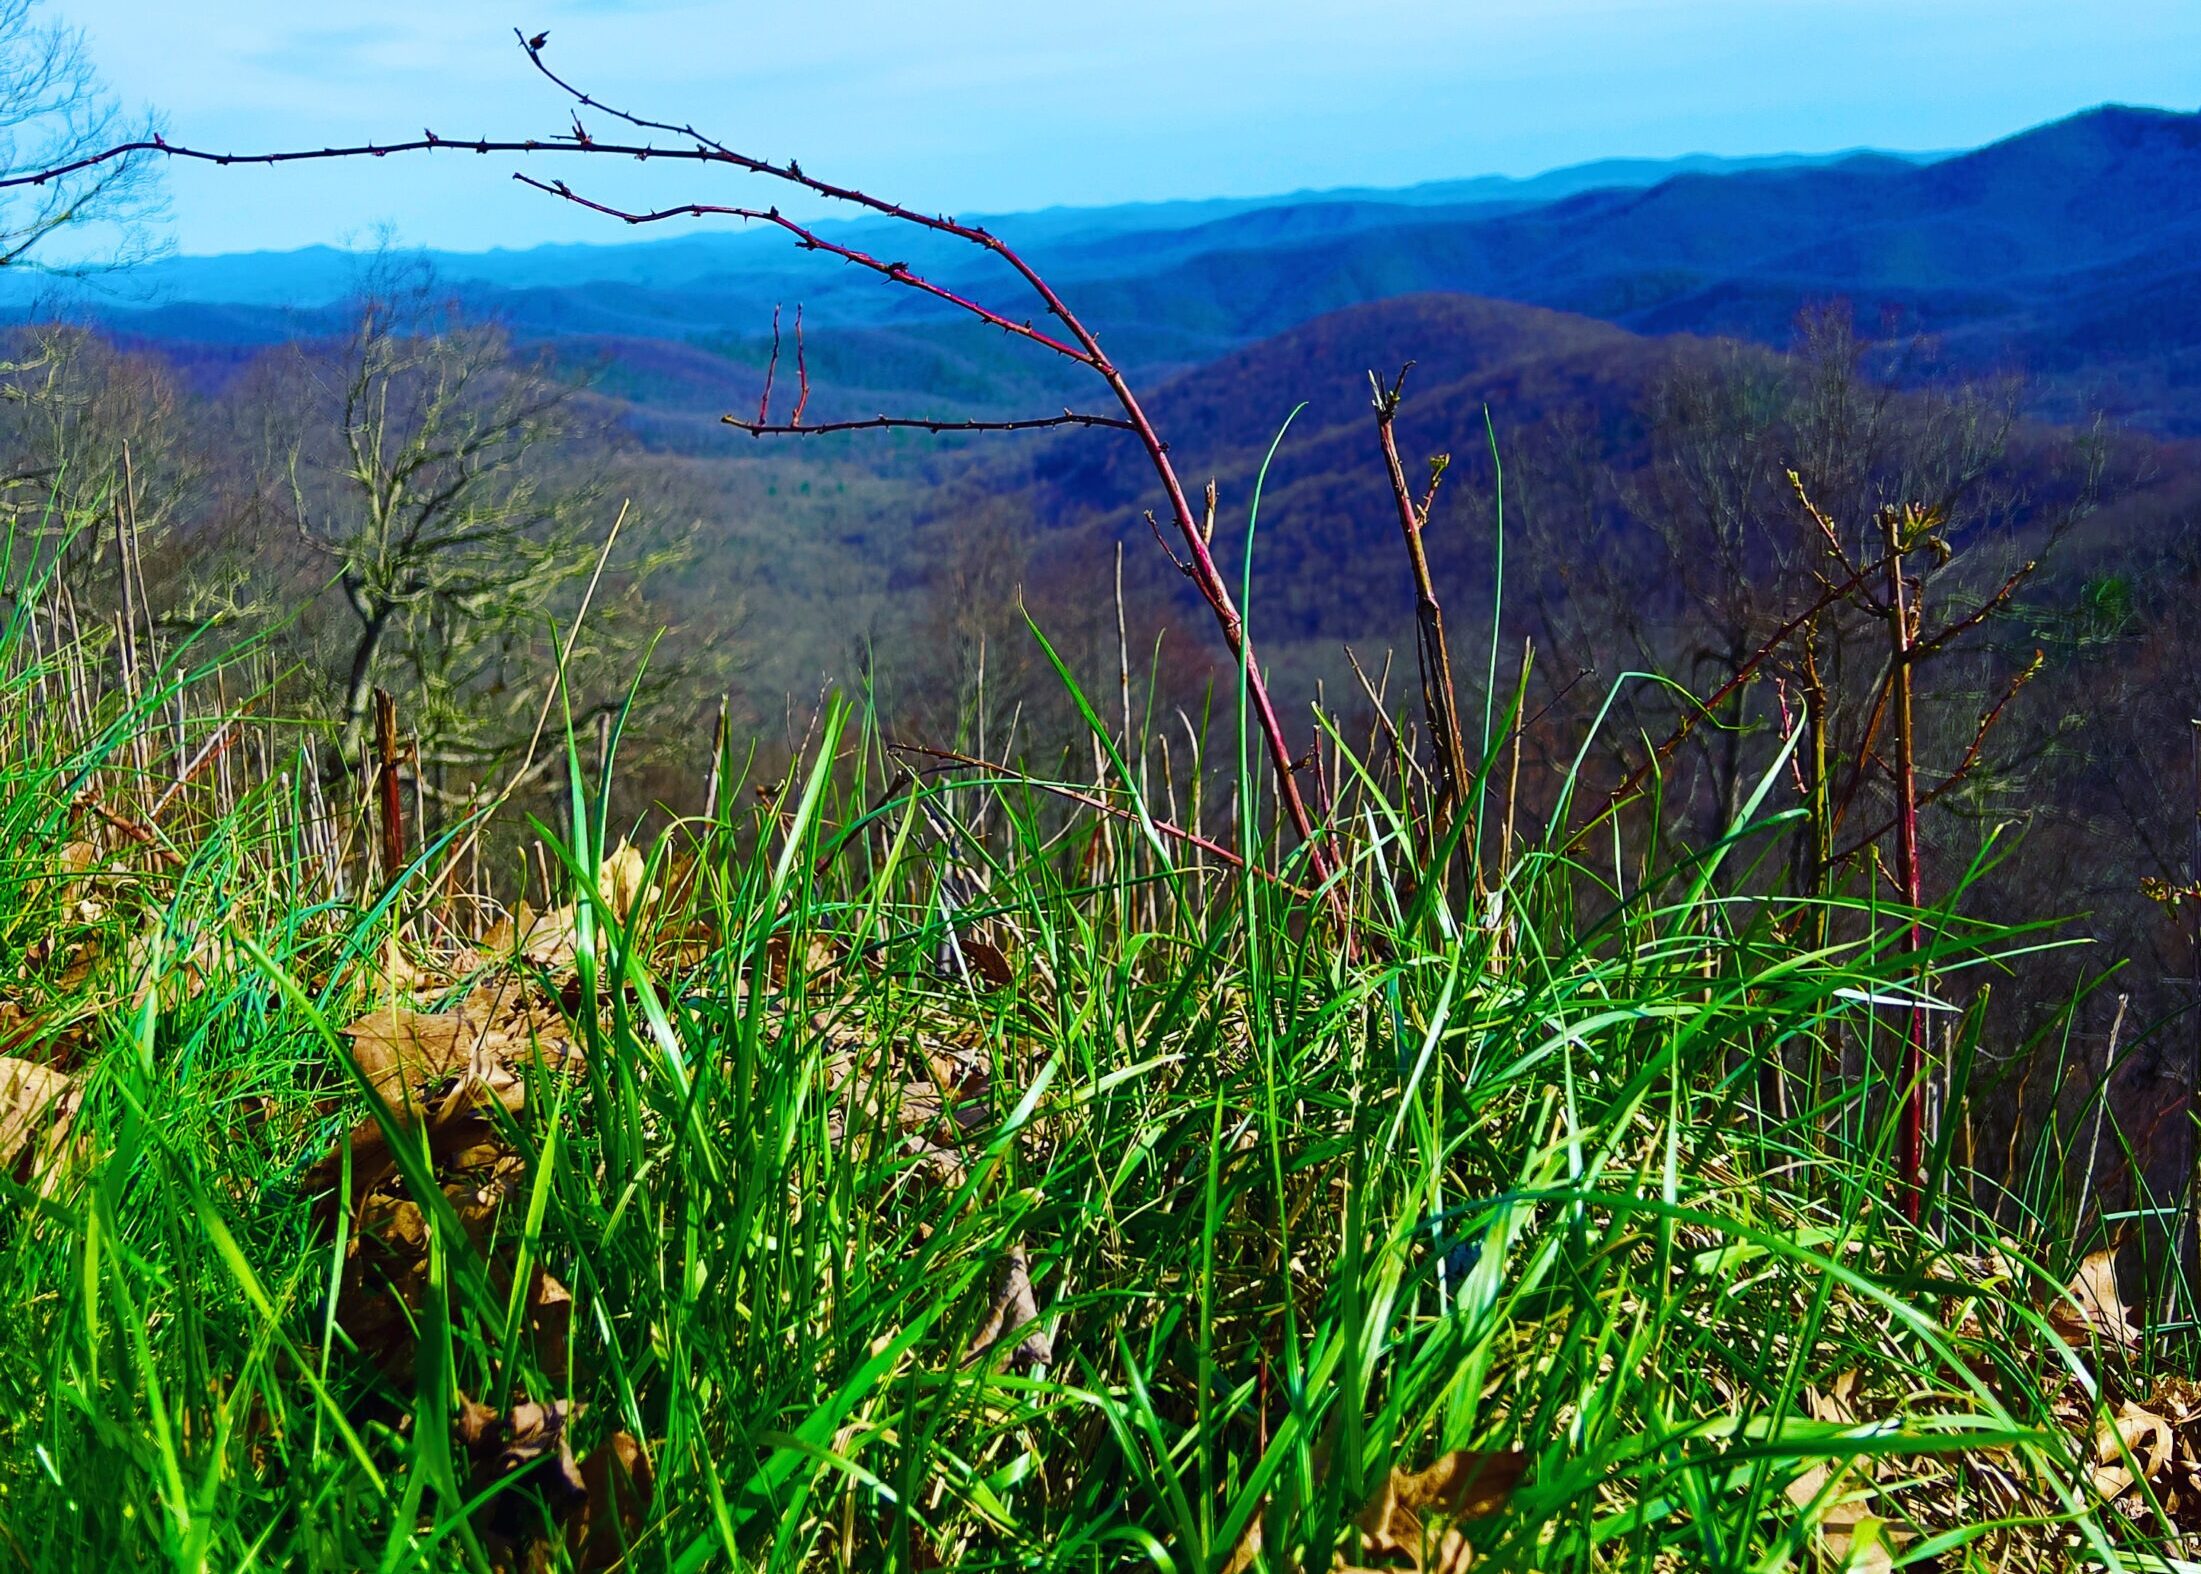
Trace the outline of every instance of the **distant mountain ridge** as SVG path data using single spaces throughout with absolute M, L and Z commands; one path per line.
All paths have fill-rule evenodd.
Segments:
M 1784 343 L 1801 306 L 1846 297 L 1864 323 L 1937 338 L 1943 364 L 1963 372 L 2023 371 L 2036 381 L 2040 413 L 2072 418 L 2095 408 L 2165 434 L 2201 433 L 2201 114 L 2106 105 L 1965 153 L 1918 159 L 1882 154 L 1586 165 L 1525 181 L 1456 181 L 1406 190 L 1044 212 L 1000 218 L 997 226 L 1063 287 L 1122 363 L 1150 384 L 1345 307 L 1436 292 L 1483 296 L 1592 317 L 1644 334 L 1693 333 Z M 918 344 L 944 332 L 942 304 L 795 251 L 777 234 L 682 235 L 629 247 L 570 247 L 433 259 L 468 306 L 506 321 L 522 336 L 610 351 L 655 339 L 710 351 L 739 369 L 759 360 L 775 304 L 806 304 L 815 352 L 838 337 L 883 353 L 850 359 L 850 377 L 822 397 L 860 409 L 906 394 L 945 416 L 988 412 L 1033 388 L 1029 354 L 997 336 L 955 341 L 952 386 L 903 374 L 936 353 Z M 88 310 L 119 332 L 166 345 L 243 345 L 327 329 L 357 261 L 330 250 L 271 258 L 178 259 L 160 266 L 199 293 L 150 307 L 94 302 Z M 1014 305 L 1020 288 L 993 259 L 951 241 L 894 230 L 891 254 L 950 287 Z M 886 220 L 855 220 L 834 234 L 867 245 Z
M 1015 238 L 1020 246 L 1086 248 L 1128 237 L 1187 231 L 1254 213 L 1298 209 L 1529 207 L 1595 189 L 1645 187 L 1681 174 L 1717 174 L 1813 166 L 1867 155 L 1862 149 L 1835 153 L 1729 157 L 1699 153 L 1667 159 L 1606 159 L 1568 166 L 1527 177 L 1483 176 L 1391 188 L 1355 187 L 1297 191 L 1269 196 L 1182 200 L 964 216 Z M 405 249 L 425 259 L 445 282 L 512 290 L 611 283 L 666 289 L 713 279 L 733 268 L 785 271 L 789 248 L 785 235 L 749 227 L 617 243 L 547 245 L 466 253 Z M 368 253 L 322 245 L 281 252 L 261 251 L 159 259 L 136 270 L 125 287 L 110 292 L 109 310 L 127 310 L 185 303 L 313 310 L 356 290 Z M 851 244 L 907 232 L 891 221 L 859 217 L 823 221 L 819 229 Z M 0 302 L 53 296 L 53 287 L 31 275 L 0 275 Z M 1871 153 L 1872 157 L 1917 163 L 1946 155 Z

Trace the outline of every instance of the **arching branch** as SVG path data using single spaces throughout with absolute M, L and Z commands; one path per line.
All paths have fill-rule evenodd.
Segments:
M 906 265 L 830 241 L 775 208 L 697 203 L 650 211 L 625 211 L 523 173 L 519 178 L 555 196 L 636 225 L 675 217 L 717 215 L 770 224 L 787 231 L 803 249 L 829 252 L 894 284 L 924 293 L 1087 368 L 1103 380 L 1122 416 L 1059 424 L 1109 425 L 1132 433 L 1148 457 L 1185 551 L 1182 567 L 1212 611 L 1232 657 L 1245 663 L 1248 702 L 1268 753 L 1281 804 L 1350 944 L 1350 916 L 1345 894 L 1332 878 L 1333 866 L 1297 783 L 1295 757 L 1245 632 L 1244 619 L 1209 548 L 1208 538 L 1162 440 L 1122 371 L 1108 358 L 1096 333 L 1077 317 L 1037 269 L 991 231 L 938 214 L 926 214 L 863 191 L 810 176 L 793 159 L 780 163 L 747 155 L 689 125 L 659 120 L 606 104 L 550 68 L 544 60 L 544 35 L 514 31 L 530 64 L 567 97 L 576 112 L 573 132 L 547 138 L 451 140 L 426 128 L 418 139 L 243 154 L 200 149 L 155 135 L 0 181 L 0 189 L 43 185 L 143 153 L 222 166 L 277 166 L 318 161 L 446 153 L 653 159 L 729 168 L 777 180 L 817 196 L 963 241 L 998 258 L 1035 297 L 1060 330 L 1049 333 L 913 273 Z M 642 134 L 675 138 L 677 145 L 659 146 L 652 140 L 608 142 L 585 131 L 577 116 L 581 108 Z M 789 435 L 825 429 L 789 426 Z
M 1079 426 L 1132 431 L 1131 423 L 1121 418 L 1065 410 L 1060 414 L 1042 417 L 989 420 L 878 416 L 812 424 L 759 422 L 728 414 L 721 417 L 721 423 L 754 436 L 810 436 L 868 430 L 913 429 L 937 435 L 970 432 L 1011 432 Z

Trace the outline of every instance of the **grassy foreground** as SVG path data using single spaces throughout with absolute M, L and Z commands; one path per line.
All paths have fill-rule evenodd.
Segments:
M 532 869 L 481 882 L 462 826 L 392 887 L 366 881 L 298 737 L 216 701 L 219 662 L 163 685 L 100 675 L 117 653 L 73 638 L 52 585 L 32 576 L 0 632 L 0 1432 L 0 1565 L 36 1569 L 1420 1568 L 1425 1570 L 2166 1568 L 2195 1495 L 2189 1390 L 2158 1372 L 2098 1258 L 2077 1278 L 2055 1242 L 1990 1232 L 1949 1142 L 1937 1143 L 1923 1231 L 1891 1207 L 1891 1091 L 1870 1076 L 1885 999 L 1908 989 L 1907 915 L 1854 909 L 1813 916 L 1739 894 L 1781 819 L 1768 784 L 1727 842 L 1664 869 L 1578 862 L 1523 827 L 1492 902 L 1446 896 L 1396 773 L 1331 741 L 1356 946 L 1349 952 L 1289 858 L 1248 871 L 1159 827 L 1127 739 L 1066 798 L 1020 776 L 901 770 L 860 711 L 830 709 L 788 781 L 725 780 L 717 809 L 635 849 L 601 815 L 609 774 L 568 749 L 571 807 Z M 1938 914 L 1935 970 L 1950 999 L 2024 936 Z

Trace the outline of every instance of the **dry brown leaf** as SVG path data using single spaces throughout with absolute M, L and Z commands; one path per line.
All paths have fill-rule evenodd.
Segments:
M 1857 1521 L 1848 1538 L 1848 1545 L 1835 1566 L 1845 1574 L 1893 1574 L 1895 1566 L 1890 1531 L 1885 1521 L 1868 1516 Z
M 652 1497 L 655 1471 L 637 1439 L 621 1430 L 592 1451 L 579 1467 L 585 1496 L 565 1528 L 567 1550 L 576 1574 L 591 1574 L 617 1566 L 642 1529 Z
M 336 1322 L 357 1349 L 394 1380 L 411 1375 L 418 1315 L 426 1305 L 428 1228 L 423 1211 L 409 1199 L 376 1194 L 363 1203 L 350 1242 L 336 1310 Z
M 645 906 L 656 901 L 662 893 L 656 885 L 645 888 L 646 863 L 641 853 L 622 838 L 600 864 L 597 883 L 599 896 L 612 913 L 623 920 L 639 905 Z
M 910 1134 L 903 1139 L 904 1151 L 919 1160 L 917 1168 L 929 1176 L 936 1184 L 951 1189 L 962 1185 L 967 1175 L 966 1167 L 957 1153 L 919 1134 Z
M 161 923 L 132 935 L 123 949 L 120 961 L 122 976 L 120 991 L 134 1009 L 142 1006 L 157 991 L 161 1008 L 174 1009 L 200 997 L 214 982 L 249 971 L 252 965 L 231 935 L 224 931 L 202 930 L 185 945 Z
M 1263 1550 L 1262 1516 L 1257 1513 L 1221 1567 L 1220 1574 L 1248 1574 Z
M 1835 1570 L 1878 1570 L 1888 1566 L 1889 1542 L 1882 1522 L 1870 1513 L 1873 1464 L 1869 1457 L 1816 1462 L 1787 1483 L 1784 1494 L 1802 1511 L 1818 1506 L 1813 1523 L 1815 1548 L 1822 1565 Z M 1828 1424 L 1855 1425 L 1862 1419 L 1856 1404 L 1859 1373 L 1851 1368 L 1833 1378 L 1824 1390 L 1805 1389 L 1805 1409 L 1814 1419 Z
M 1833 1478 L 1833 1469 L 1825 1460 L 1812 1465 L 1790 1480 L 1784 1488 L 1785 1495 L 1800 1509 L 1806 1509 L 1819 1500 Z
M 1529 1456 L 1523 1452 L 1455 1450 L 1418 1473 L 1393 1467 L 1354 1517 L 1364 1554 L 1403 1559 L 1419 1574 L 1466 1574 L 1474 1553 L 1459 1525 L 1503 1512 L 1526 1470 Z M 1222 1574 L 1247 1574 L 1263 1551 L 1262 1516 L 1256 1515 L 1222 1566 Z M 1327 1476 L 1337 1423 L 1335 1413 L 1311 1451 L 1316 1479 Z M 1353 1564 L 1341 1550 L 1333 1558 L 1328 1574 L 1382 1574 Z
M 1829 1383 L 1824 1391 L 1814 1388 L 1807 1388 L 1804 1395 L 1807 1412 L 1818 1422 L 1847 1425 L 1856 1424 L 1860 1418 L 1854 1407 L 1859 1373 L 1853 1368 L 1840 1374 Z
M 1012 1245 L 996 1272 L 991 1304 L 986 1318 L 974 1340 L 970 1351 L 975 1358 L 992 1349 L 1008 1332 L 1023 1329 L 1023 1336 L 1008 1358 L 1011 1365 L 1023 1370 L 1053 1362 L 1051 1342 L 1038 1320 L 1038 1311 L 1023 1246 Z
M 13 1055 L 16 1051 L 32 1044 L 40 1036 L 40 1024 L 13 1000 L 0 1001 L 0 1057 Z
M 573 1301 L 570 1291 L 546 1271 L 536 1269 L 527 1299 L 526 1320 L 539 1368 L 550 1383 L 563 1385 L 567 1377 Z
M 2084 1259 L 2071 1282 L 2049 1307 L 2048 1318 L 2057 1333 L 2076 1342 L 2096 1338 L 2104 1345 L 2130 1350 L 2137 1349 L 2142 1340 L 2139 1329 L 2130 1321 L 2117 1284 L 2114 1247 L 2092 1253 Z
M 548 913 L 539 913 L 523 899 L 506 917 L 500 919 L 482 936 L 478 949 L 487 956 L 528 961 L 556 975 L 573 970 L 578 946 L 578 917 L 575 903 L 567 903 Z M 597 887 L 603 921 L 623 921 L 639 907 L 646 908 L 661 900 L 661 887 L 643 885 L 647 864 L 640 852 L 623 840 L 599 864 Z
M 1015 983 L 1015 971 L 1006 954 L 997 946 L 982 940 L 958 938 L 957 946 L 971 974 L 988 989 L 1007 989 Z
M 535 1484 L 560 1497 L 579 1499 L 586 1491 L 571 1449 L 568 1428 L 570 1405 L 561 1399 L 547 1404 L 525 1401 L 512 1407 L 493 1436 L 493 1448 L 484 1448 L 477 1457 L 487 1466 L 491 1480 L 512 1474 L 540 1460 L 550 1460 L 549 1465 L 535 1474 Z
M 985 1056 L 953 1045 L 920 1044 L 919 1048 L 927 1074 L 941 1093 L 952 1098 L 967 1098 L 982 1095 L 991 1083 Z
M 444 987 L 450 980 L 423 966 L 407 951 L 393 930 L 377 951 L 368 976 L 371 993 L 377 998 L 393 1001 L 397 995 L 420 993 Z
M 25 1183 L 50 1173 L 52 1162 L 64 1145 L 82 1094 L 70 1077 L 52 1067 L 17 1058 L 0 1056 L 0 1172 L 13 1173 Z
M 483 936 L 478 945 L 483 955 L 500 960 L 530 962 L 555 974 L 571 970 L 576 956 L 577 936 L 575 908 L 569 903 L 548 914 L 539 913 L 523 899 L 507 916 L 498 920 Z
M 578 950 L 578 922 L 576 908 L 570 903 L 550 913 L 533 917 L 519 937 L 519 956 L 556 974 L 570 971 L 575 967 Z
M 1421 1472 L 1390 1471 L 1355 1517 L 1365 1552 L 1409 1559 L 1409 1565 L 1423 1574 L 1455 1574 L 1468 1568 L 1473 1552 L 1457 1524 L 1492 1516 L 1503 1510 L 1525 1471 L 1529 1456 L 1519 1451 L 1484 1452 L 1455 1449 Z
M 498 1131 L 486 1108 L 496 1095 L 479 1084 L 467 1083 L 427 1110 L 416 1104 L 393 1108 L 401 1130 L 426 1130 L 431 1160 L 441 1169 L 473 1168 L 503 1151 Z M 308 1191 L 324 1195 L 319 1211 L 324 1223 L 334 1218 L 334 1209 L 344 1201 L 336 1196 L 349 1157 L 352 1201 L 366 1197 L 397 1173 L 397 1165 L 381 1122 L 371 1117 L 357 1124 L 342 1143 L 304 1172 L 303 1183 Z
M 451 1011 L 431 1014 L 384 1007 L 347 1026 L 357 1061 L 404 1129 L 427 1129 L 433 1161 L 445 1170 L 470 1170 L 496 1162 L 508 1152 L 490 1110 L 494 1105 L 515 1116 L 524 1111 L 529 1078 L 534 1072 L 576 1074 L 582 1061 L 563 1018 L 549 1006 L 517 997 L 508 986 L 491 984 L 476 989 Z M 395 1173 L 382 1123 L 371 1116 L 355 1127 L 348 1140 L 354 1197 L 363 1195 Z M 342 1147 L 325 1156 L 307 1176 L 310 1190 L 326 1191 L 338 1185 L 345 1156 Z
M 2201 1417 L 2201 1381 L 2172 1374 L 2162 1374 L 2157 1377 L 2144 1407 L 2163 1416 L 2175 1426 L 2183 1426 Z
M 1820 1505 L 1813 1523 L 1815 1546 L 1821 1563 L 1832 1570 L 1877 1569 L 1885 1564 L 1855 1561 L 1861 1556 L 1886 1558 L 1885 1548 L 1875 1555 L 1869 1550 L 1885 1539 L 1878 1527 L 1882 1523 L 1869 1512 L 1870 1489 L 1843 1490 L 1846 1478 L 1870 1468 L 1857 1459 L 1816 1462 L 1789 1481 L 1783 1492 L 1802 1511 Z
M 60 870 L 72 877 L 63 883 L 62 893 L 71 917 L 78 923 L 97 924 L 106 914 L 109 906 L 97 889 L 93 877 L 105 860 L 99 848 L 88 840 L 73 840 L 62 847 L 58 860 Z
M 395 1382 L 413 1372 L 418 1320 L 427 1304 L 430 1223 L 412 1198 L 374 1190 L 361 1202 L 349 1240 L 336 1309 L 336 1322 L 353 1344 Z M 572 1313 L 571 1293 L 548 1271 L 533 1269 L 524 1303 L 523 1327 L 536 1370 L 554 1387 L 567 1383 Z M 487 1254 L 495 1243 L 499 1212 L 526 1184 L 525 1164 L 508 1154 L 479 1183 L 460 1180 L 442 1188 L 474 1251 Z M 500 1300 L 510 1295 L 512 1267 L 508 1251 L 498 1251 L 487 1264 L 489 1288 Z
M 1456 1527 L 1447 1525 L 1425 1545 L 1405 1554 L 1408 1560 L 1404 1566 L 1422 1574 L 1465 1574 L 1473 1565 L 1473 1549 L 1464 1534 Z M 1352 1563 L 1341 1552 L 1333 1561 L 1331 1574 L 1398 1574 L 1397 1567 L 1375 1567 Z
M 802 956 L 802 976 L 812 989 L 830 982 L 846 958 L 847 949 L 844 944 L 816 934 L 805 937 Z M 781 930 L 768 936 L 765 943 L 766 973 L 774 987 L 785 987 L 794 955 L 788 934 Z
M 78 1086 L 49 1065 L 0 1056 L 0 1169 L 15 1169 L 25 1155 L 34 1158 L 51 1153 L 68 1133 L 68 1124 L 77 1115 Z
M 525 1471 L 525 1478 L 513 1490 L 492 1496 L 476 1517 L 476 1527 L 492 1545 L 492 1562 L 503 1562 L 501 1543 L 526 1547 L 538 1541 L 541 1511 L 560 1523 L 580 1513 L 588 1501 L 588 1485 L 571 1449 L 569 1429 L 573 1409 L 565 1400 L 545 1404 L 522 1400 L 502 1414 L 461 1394 L 452 1432 L 471 1463 L 467 1490 L 476 1496 Z
M 365 1078 L 387 1102 L 402 1109 L 418 1093 L 468 1065 L 482 1030 L 459 1011 L 428 1013 L 392 1006 L 376 1009 L 347 1025 L 341 1032 L 350 1042 L 353 1056 Z
M 438 1186 L 474 1250 L 483 1254 L 494 1294 L 509 1295 L 514 1263 L 498 1222 L 506 1203 L 528 1185 L 527 1164 L 510 1148 L 504 1116 L 524 1114 L 532 1078 L 573 1072 L 580 1059 L 559 1013 L 505 985 L 483 985 L 446 1012 L 426 1013 L 387 1007 L 369 1013 L 345 1029 L 360 1067 L 384 1099 L 400 1130 L 422 1134 Z M 340 1204 L 355 1210 L 336 1313 L 347 1338 L 395 1379 L 410 1371 L 427 1282 L 429 1224 L 416 1200 L 393 1183 L 398 1168 L 382 1119 L 369 1117 L 307 1174 L 308 1187 L 324 1194 L 316 1206 L 321 1223 L 331 1225 Z M 538 1370 L 555 1386 L 565 1383 L 572 1303 L 563 1285 L 537 1267 L 525 1291 L 525 1326 Z M 348 1162 L 350 1191 L 338 1196 Z
M 481 937 L 477 943 L 481 952 L 491 957 L 508 958 L 517 950 L 519 938 L 534 927 L 537 916 L 531 905 L 523 899 L 513 910 L 498 919 Z
M 2104 1501 L 2113 1501 L 2142 1479 L 2152 1480 L 2160 1476 L 2173 1457 L 2175 1440 L 2170 1422 L 2127 1399 L 2115 1417 L 2104 1417 L 2094 1436 L 2095 1467 L 2092 1472 L 2092 1486 Z M 2140 1467 L 2136 1476 L 2127 1461 L 2127 1456 Z
M 1390 1478 L 1400 1506 L 1419 1515 L 1434 1512 L 1449 1519 L 1470 1520 L 1490 1517 L 1504 1509 L 1527 1467 L 1528 1455 L 1517 1450 L 1478 1452 L 1458 1449 L 1442 1456 L 1426 1470 L 1411 1475 L 1394 1469 Z

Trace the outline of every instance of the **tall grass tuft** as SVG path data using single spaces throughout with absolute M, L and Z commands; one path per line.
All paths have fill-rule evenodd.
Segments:
M 2103 1423 L 2171 1402 L 2113 1288 L 2054 1239 L 1997 1233 L 1955 1141 L 1966 1087 L 1951 1076 L 1921 1225 L 1891 1204 L 1902 1089 L 1839 1068 L 1887 1064 L 1915 993 L 1914 915 L 1950 990 L 2047 937 L 1962 916 L 1961 890 L 1926 915 L 1843 902 L 1827 924 L 1751 877 L 1788 829 L 1778 750 L 1723 839 L 1670 861 L 1572 851 L 1564 827 L 1510 841 L 1473 907 L 1458 906 L 1396 758 L 1327 727 L 1334 890 L 1266 835 L 1250 765 L 1236 771 L 1246 859 L 1189 840 L 1139 785 L 1168 775 L 1157 737 L 1124 735 L 1076 696 L 1099 744 L 1099 775 L 908 765 L 868 710 L 832 703 L 785 781 L 748 781 L 728 744 L 712 815 L 621 827 L 606 818 L 619 740 L 566 741 L 567 803 L 527 870 L 454 866 L 464 834 L 433 840 L 394 885 L 367 877 L 349 788 L 324 776 L 307 733 L 270 718 L 256 653 L 167 652 L 132 683 L 46 564 L 12 564 L 0 637 L 2 1066 L 41 1068 L 43 1097 L 0 1100 L 0 1559 L 29 1569 L 1440 1568 L 1501 1570 L 2142 1567 L 2177 1548 L 2152 1434 Z M 1248 756 L 1243 737 L 1195 738 L 1204 764 Z M 1474 792 L 1499 817 L 1495 735 Z

